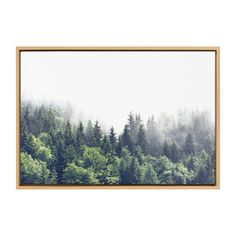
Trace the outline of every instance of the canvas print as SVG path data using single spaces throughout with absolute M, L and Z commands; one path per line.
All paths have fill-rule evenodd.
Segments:
M 216 49 L 195 50 L 125 49 L 99 49 L 47 50 L 41 49 L 19 50 L 19 74 L 18 78 L 19 82 L 19 158 L 18 162 L 19 186 L 153 186 L 216 186 L 217 167 L 216 146 L 217 96 L 216 92 L 217 70 Z

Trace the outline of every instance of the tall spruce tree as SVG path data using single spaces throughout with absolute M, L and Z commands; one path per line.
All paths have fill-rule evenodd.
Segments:
M 120 158 L 121 154 L 123 145 L 122 141 L 122 137 L 123 136 L 119 135 L 118 140 L 115 151 L 116 151 L 116 153 Z
M 150 117 L 152 118 L 148 118 L 147 125 L 146 135 L 147 139 L 147 153 L 152 155 L 154 156 L 158 156 L 156 155 L 161 154 L 160 146 L 159 135 L 158 136 L 157 122 L 155 120 L 154 116 Z
M 168 157 L 169 159 L 171 155 L 170 150 L 170 146 L 167 140 L 165 140 L 163 146 L 162 155 Z
M 134 184 L 139 184 L 141 180 L 141 172 L 138 160 L 136 159 L 138 158 L 132 157 L 132 159 L 130 167 L 130 173 L 131 177 L 130 175 L 131 183 Z
M 122 144 L 124 148 L 126 146 L 131 153 L 134 151 L 134 145 L 131 139 L 130 132 L 129 134 L 129 129 L 128 125 L 125 125 L 125 126 L 122 136 Z
M 112 151 L 115 152 L 117 144 L 117 140 L 116 135 L 114 131 L 114 130 L 113 126 L 110 130 L 109 137 L 109 139 Z
M 188 156 L 193 156 L 195 153 L 195 149 L 194 144 L 193 137 L 191 133 L 190 133 L 186 136 L 184 145 L 183 149 L 184 153 Z
M 139 145 L 141 148 L 144 154 L 145 153 L 146 153 L 147 142 L 146 137 L 144 126 L 141 124 L 139 128 L 138 134 L 137 145 Z
M 61 131 L 57 131 L 59 132 L 56 132 L 54 141 L 56 142 L 54 144 L 56 148 L 56 162 L 55 167 L 57 174 L 57 181 L 60 185 L 62 183 L 62 179 L 63 171 L 66 166 L 66 164 L 64 154 L 64 147 L 63 136 Z
M 70 122 L 71 121 L 67 121 L 64 133 L 64 144 L 67 146 L 72 145 L 74 144 L 73 140 L 72 131 L 72 126 Z
M 104 135 L 103 139 L 102 137 L 101 147 L 103 154 L 107 154 L 111 152 L 111 147 L 110 142 L 107 136 L 108 135 Z
M 100 147 L 102 142 L 102 135 L 101 126 L 100 128 L 99 124 L 97 120 L 96 122 L 93 129 L 93 143 L 95 147 Z
M 77 126 L 75 137 L 75 142 L 76 150 L 79 154 L 83 154 L 82 153 L 81 147 L 85 144 L 85 140 L 84 129 L 82 122 L 80 122 L 78 128 Z
M 93 126 L 91 120 L 89 120 L 87 124 L 86 130 L 85 133 L 85 140 L 86 146 L 91 147 L 92 147 L 94 142 L 93 141 Z
M 172 141 L 172 143 L 169 148 L 170 154 L 170 158 L 172 162 L 176 163 L 178 162 L 180 157 L 179 150 L 179 149 L 175 141 Z

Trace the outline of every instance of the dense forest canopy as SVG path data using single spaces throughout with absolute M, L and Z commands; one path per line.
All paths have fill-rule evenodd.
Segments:
M 152 115 L 144 124 L 140 115 L 130 113 L 122 132 L 118 134 L 112 126 L 108 132 L 103 130 L 98 121 L 92 122 L 91 120 L 74 122 L 66 111 L 56 106 L 39 105 L 23 102 L 21 107 L 20 180 L 21 184 L 57 184 L 114 185 L 157 184 L 161 185 L 184 184 L 190 185 L 215 184 L 215 136 L 214 127 L 207 112 L 180 112 L 175 120 L 164 114 L 157 119 Z

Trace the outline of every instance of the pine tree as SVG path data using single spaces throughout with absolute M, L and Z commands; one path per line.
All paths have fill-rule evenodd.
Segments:
M 146 135 L 147 139 L 147 153 L 152 155 L 155 156 L 156 156 L 161 153 L 160 147 L 159 134 L 158 136 L 157 124 L 153 115 L 151 118 L 148 118 L 147 124 L 146 128 L 147 127 Z
M 54 143 L 56 150 L 56 159 L 55 168 L 58 175 L 57 176 L 58 183 L 61 184 L 62 182 L 62 177 L 64 168 L 65 170 L 66 164 L 66 163 L 64 155 L 64 147 L 63 136 L 61 132 L 62 131 L 57 131 L 55 135 L 55 145 Z
M 191 133 L 187 135 L 185 139 L 184 148 L 183 146 L 184 153 L 188 156 L 194 156 L 195 152 L 195 150 L 193 138 L 192 134 Z
M 169 159 L 171 154 L 170 153 L 170 147 L 168 142 L 166 141 L 168 140 L 165 140 L 163 146 L 163 148 L 162 155 L 168 157 Z
M 117 144 L 117 140 L 116 135 L 114 131 L 114 130 L 113 126 L 110 130 L 109 137 L 109 139 L 112 151 L 115 152 Z
M 64 144 L 67 146 L 72 145 L 74 144 L 72 136 L 72 127 L 70 121 L 67 121 L 64 134 Z
M 146 138 L 145 129 L 144 131 L 144 126 L 141 124 L 139 128 L 138 134 L 137 145 L 139 145 L 141 148 L 144 154 L 145 153 L 146 153 L 147 142 Z
M 132 184 L 139 184 L 140 182 L 140 168 L 137 158 L 133 157 L 132 158 L 132 159 L 130 167 L 131 180 Z
M 75 138 L 76 151 L 80 154 L 82 154 L 82 152 L 81 147 L 85 144 L 85 140 L 84 129 L 82 122 L 80 122 L 79 124 L 79 128 L 78 126 L 76 131 Z
M 143 184 L 158 184 L 159 182 L 157 175 L 151 164 L 147 164 L 144 169 L 143 180 Z
M 120 173 L 120 183 L 123 184 L 132 184 L 132 175 L 130 171 L 131 170 L 130 168 L 132 160 L 132 157 L 130 153 L 127 148 L 122 148 L 121 156 Z
M 25 111 L 23 117 L 23 119 L 25 124 L 25 128 L 29 131 L 30 131 L 30 119 L 29 108 L 30 107 L 26 106 Z
M 86 129 L 85 136 L 85 140 L 86 146 L 91 147 L 93 146 L 93 126 L 91 121 L 89 119 Z
M 93 144 L 95 147 L 99 147 L 101 146 L 102 138 L 102 133 L 101 128 L 98 123 L 98 121 L 96 121 L 96 122 L 93 129 Z
M 127 146 L 128 150 L 132 153 L 134 150 L 134 146 L 131 139 L 129 131 L 128 125 L 125 125 L 125 126 L 122 136 L 122 143 L 123 147 Z
M 123 145 L 122 141 L 122 137 L 123 136 L 119 135 L 117 145 L 115 150 L 117 155 L 120 157 L 121 155 Z
M 135 122 L 133 114 L 130 112 L 128 118 L 128 127 L 131 139 L 131 140 L 134 144 L 136 142 L 135 137 L 136 134 L 135 129 Z
M 176 163 L 178 162 L 180 157 L 179 154 L 179 150 L 175 141 L 174 140 L 170 146 L 170 158 L 172 162 Z
M 104 136 L 101 143 L 101 148 L 103 152 L 103 154 L 107 154 L 111 152 L 111 147 L 110 142 L 107 136 L 108 135 L 104 135 Z

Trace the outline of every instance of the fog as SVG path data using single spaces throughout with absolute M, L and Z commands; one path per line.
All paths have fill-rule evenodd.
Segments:
M 21 59 L 21 86 L 22 100 L 30 101 L 34 103 L 52 103 L 64 106 L 70 105 L 75 112 L 82 119 L 87 119 L 98 120 L 107 128 L 114 126 L 116 130 L 120 132 L 127 120 L 127 116 L 129 112 L 141 114 L 143 120 L 146 121 L 148 117 L 153 115 L 157 118 L 165 113 L 175 116 L 180 110 L 191 111 L 197 110 L 209 112 L 211 121 L 214 121 L 215 103 L 215 56 L 214 52 L 22 52 Z

